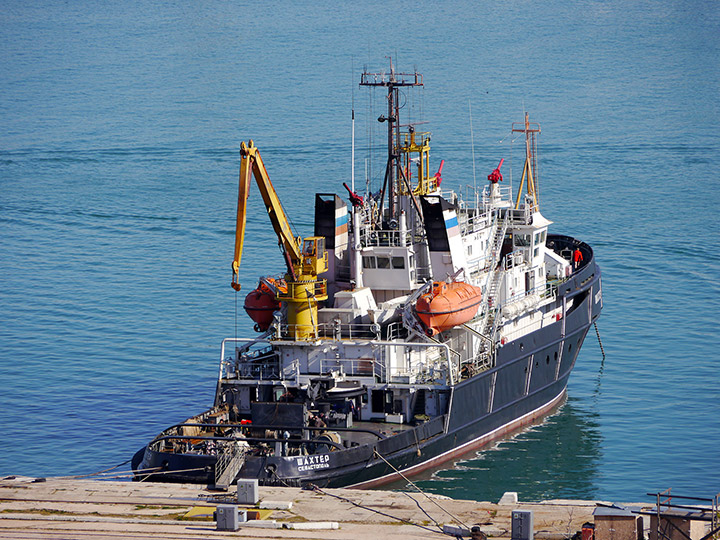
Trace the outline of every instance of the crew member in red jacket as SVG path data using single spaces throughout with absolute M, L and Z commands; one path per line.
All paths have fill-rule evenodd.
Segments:
M 574 249 L 573 257 L 574 269 L 577 269 L 582 261 L 583 261 L 583 256 L 579 248 Z

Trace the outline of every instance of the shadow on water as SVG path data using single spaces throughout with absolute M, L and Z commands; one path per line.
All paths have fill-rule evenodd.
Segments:
M 570 396 L 558 409 L 537 423 L 480 451 L 473 451 L 451 464 L 419 475 L 410 479 L 423 490 L 459 499 L 482 500 L 496 502 L 507 491 L 517 491 L 520 500 L 531 501 L 563 498 L 592 499 L 596 497 L 601 457 L 601 437 L 596 413 L 585 409 L 586 402 Z M 403 481 L 391 484 L 385 489 L 414 490 Z

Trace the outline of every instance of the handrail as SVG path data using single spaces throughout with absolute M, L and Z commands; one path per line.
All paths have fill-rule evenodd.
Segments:
M 266 343 L 271 345 L 271 341 L 266 338 L 262 336 L 254 338 L 224 338 L 221 343 L 221 351 L 220 360 L 219 375 L 218 380 L 222 380 L 225 362 L 225 350 L 226 344 L 231 342 L 236 343 L 248 343 L 248 349 L 254 343 Z
M 281 442 L 294 443 L 292 444 L 306 443 L 328 445 L 342 450 L 345 448 L 340 444 L 324 439 L 320 441 L 312 439 L 296 439 L 257 437 L 241 437 L 243 438 L 229 437 L 203 436 L 180 435 L 174 436 L 171 435 L 167 436 L 159 437 L 148 443 L 151 445 L 167 440 L 197 440 L 247 442 L 264 442 L 268 443 Z
M 444 348 L 446 353 L 445 357 L 447 361 L 450 372 L 453 369 L 449 345 L 440 342 L 436 343 L 411 342 L 405 341 L 392 341 L 371 339 L 367 342 L 377 346 L 384 346 L 417 348 L 440 347 Z M 225 361 L 225 347 L 226 343 L 235 342 L 259 342 L 272 343 L 266 339 L 236 338 L 226 338 L 222 340 L 221 354 L 220 379 L 222 378 L 223 372 L 223 368 Z M 361 342 L 368 341 L 365 336 L 358 336 L 357 341 Z M 449 384 L 454 384 L 454 380 L 452 374 L 450 374 Z M 308 346 L 311 342 L 303 342 L 301 343 Z
M 300 429 L 312 431 L 332 431 L 355 432 L 361 432 L 373 434 L 380 439 L 387 437 L 376 431 L 364 428 L 331 427 L 293 426 L 284 426 L 260 424 L 242 424 L 232 423 L 224 424 L 202 423 L 179 423 L 168 427 L 163 431 L 166 432 L 174 428 L 186 426 L 191 427 L 229 427 L 252 428 L 261 429 L 284 430 L 296 430 Z M 183 436 L 187 437 L 196 438 L 191 436 Z
M 215 487 L 227 489 L 229 483 L 233 480 L 244 464 L 244 460 L 246 453 L 246 449 L 234 444 L 229 445 L 221 445 L 217 454 L 217 461 L 215 465 Z
M 448 367 L 451 372 L 453 368 L 450 353 L 450 348 L 446 343 L 438 342 L 429 343 L 415 342 L 405 342 L 383 341 L 371 341 L 372 345 L 383 346 L 394 346 L 396 347 L 401 346 L 425 348 L 436 347 L 441 347 L 445 349 L 446 359 L 448 363 Z M 450 385 L 454 384 L 454 380 L 452 380 L 452 376 L 451 374 L 449 383 Z
M 404 247 L 411 246 L 415 241 L 413 230 L 401 231 L 398 229 L 374 229 L 370 231 L 364 228 L 360 232 L 360 242 L 363 247 Z

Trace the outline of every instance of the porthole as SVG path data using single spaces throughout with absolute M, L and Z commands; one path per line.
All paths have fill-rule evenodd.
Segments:
M 546 357 L 546 364 L 548 364 L 549 366 L 550 358 L 548 354 Z
M 524 350 L 524 346 L 523 343 L 520 343 L 519 347 L 521 351 Z

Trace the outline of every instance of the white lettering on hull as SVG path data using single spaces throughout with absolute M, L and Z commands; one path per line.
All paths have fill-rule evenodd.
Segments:
M 296 457 L 296 463 L 298 472 L 301 472 L 315 470 L 329 468 L 329 455 L 325 454 L 323 455 L 315 455 Z

